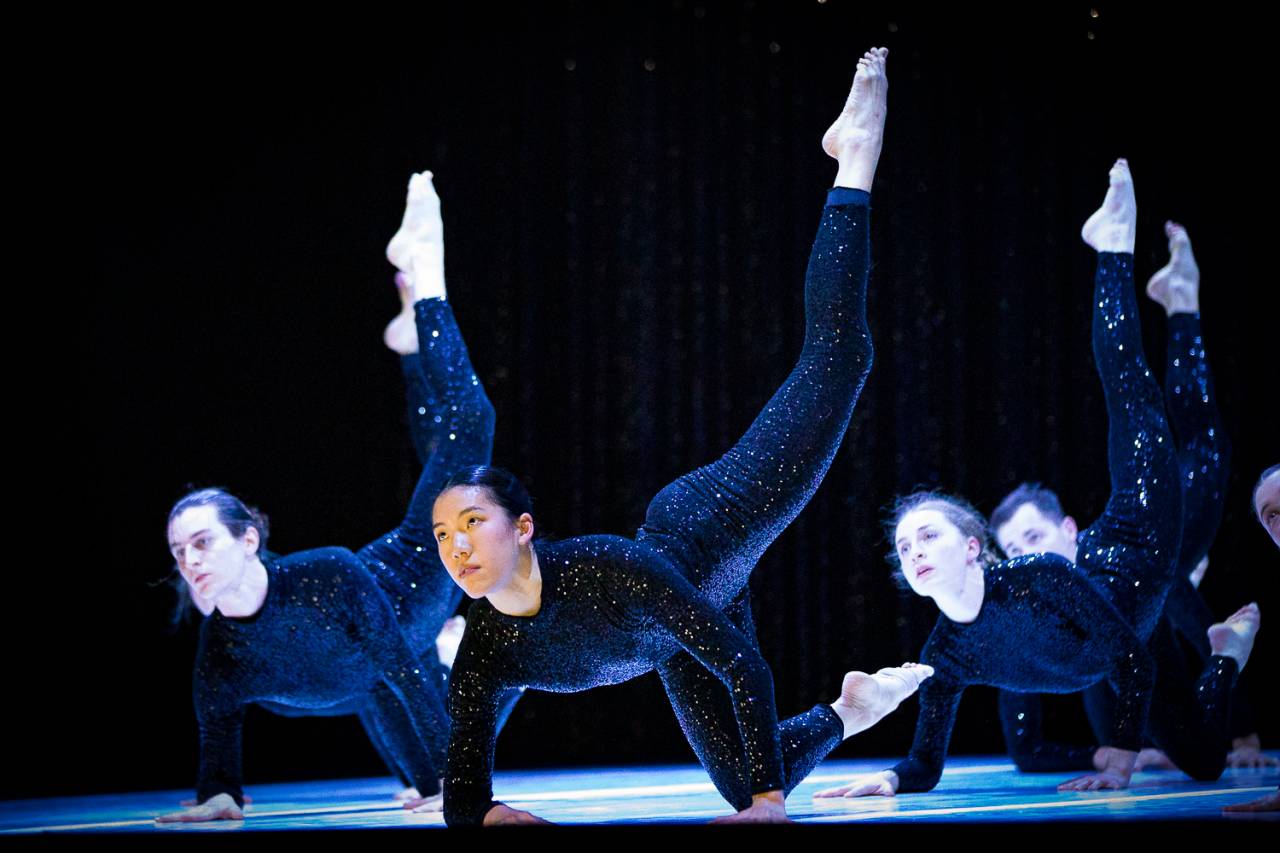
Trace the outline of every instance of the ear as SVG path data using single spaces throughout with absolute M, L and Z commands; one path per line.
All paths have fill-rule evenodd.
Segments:
M 246 531 L 242 540 L 245 546 L 247 556 L 252 556 L 257 553 L 260 543 L 260 534 L 256 527 L 249 526 Z
M 982 552 L 982 548 L 981 544 L 977 538 L 970 536 L 967 541 L 966 553 L 968 561 L 976 561 Z
M 535 525 L 532 516 L 527 512 L 521 514 L 516 521 L 516 525 L 518 533 L 517 543 L 521 546 L 525 546 L 531 543 L 535 534 Z
M 1065 516 L 1059 526 L 1068 539 L 1071 543 L 1076 543 L 1078 532 L 1078 525 L 1075 519 L 1071 515 Z

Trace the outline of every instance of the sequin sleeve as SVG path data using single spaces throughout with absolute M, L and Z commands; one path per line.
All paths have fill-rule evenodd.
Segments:
M 481 613 L 488 603 L 477 603 L 470 610 L 464 636 L 458 651 L 449 685 L 449 706 L 452 722 L 444 790 L 444 818 L 449 826 L 481 826 L 485 815 L 497 802 L 493 800 L 492 781 L 494 754 L 502 709 L 515 690 L 502 683 L 498 674 L 508 669 Z
M 936 673 L 921 685 L 919 693 L 920 712 L 911 749 L 907 758 L 890 769 L 898 775 L 898 793 L 904 793 L 928 791 L 935 787 L 941 776 L 964 685 L 947 679 L 942 673 Z M 922 661 L 928 663 L 927 655 L 922 655 Z
M 206 622 L 202 626 L 200 642 L 193 677 L 193 699 L 199 734 L 200 755 L 196 796 L 197 802 L 204 803 L 213 796 L 223 793 L 230 794 L 239 806 L 244 806 L 242 786 L 242 735 L 245 707 L 236 690 L 233 663 L 217 650 L 213 626 Z

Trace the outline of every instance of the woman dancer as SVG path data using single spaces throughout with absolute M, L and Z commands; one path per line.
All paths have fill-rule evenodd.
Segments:
M 1164 403 L 1177 453 L 1183 499 L 1183 529 L 1177 566 L 1164 607 L 1164 617 L 1149 640 L 1148 649 L 1156 664 L 1155 697 L 1174 695 L 1197 678 L 1189 668 L 1174 632 L 1181 635 L 1197 652 L 1196 671 L 1213 664 L 1208 635 L 1216 622 L 1191 579 L 1202 567 L 1221 521 L 1229 469 L 1230 446 L 1216 405 L 1212 379 L 1200 331 L 1199 304 L 1199 272 L 1185 227 L 1169 221 L 1166 225 L 1170 262 L 1152 276 L 1145 291 L 1168 315 Z M 1076 563 L 1079 548 L 1075 520 L 1065 514 L 1056 494 L 1043 487 L 1026 483 L 1005 497 L 992 513 L 988 527 L 1007 558 L 1052 551 Z M 1000 717 L 1010 754 L 1020 770 L 1043 772 L 1095 769 L 1104 753 L 1094 746 L 1059 743 L 1042 738 L 1040 695 L 1000 691 Z M 1231 731 L 1235 738 L 1226 760 L 1230 766 L 1261 766 L 1272 760 L 1261 754 L 1257 730 L 1239 688 L 1232 700 Z M 1108 735 L 1114 698 L 1103 681 L 1083 693 L 1097 738 Z M 1160 750 L 1143 749 L 1134 768 L 1175 766 Z M 1188 767 L 1192 775 L 1217 778 L 1216 756 L 1208 755 L 1208 763 Z
M 1136 207 L 1128 164 L 1120 159 L 1110 171 L 1110 185 L 1102 207 L 1087 220 L 1081 236 L 1098 254 L 1092 341 L 1109 417 L 1109 464 L 1113 489 L 1102 517 L 1080 535 L 1078 563 L 1054 553 L 1026 555 L 1000 564 L 991 552 L 982 517 L 961 501 L 930 493 L 915 494 L 899 504 L 892 535 L 896 557 L 913 592 L 933 598 L 942 612 L 922 656 L 938 673 L 922 690 L 920 715 L 910 756 L 890 770 L 821 792 L 817 796 L 855 796 L 931 790 L 939 780 L 962 691 L 970 684 L 987 684 L 1025 692 L 1075 692 L 1106 678 L 1118 696 L 1111 733 L 1097 772 L 1062 783 L 1060 791 L 1127 787 L 1148 716 L 1155 669 L 1143 645 L 1159 619 L 1177 559 L 1182 515 L 1178 465 L 1160 394 L 1143 356 L 1132 275 Z M 1247 658 L 1260 617 L 1250 604 L 1210 636 L 1215 663 L 1200 684 L 1200 705 L 1192 695 L 1152 719 L 1152 733 L 1168 751 L 1191 754 L 1203 729 L 1224 730 L 1231 685 Z M 1217 748 L 1219 773 L 1226 748 L 1223 742 Z
M 470 364 L 463 340 L 444 296 L 442 227 L 430 172 L 412 178 L 405 222 L 389 246 L 388 255 L 413 271 L 397 278 L 403 294 L 412 286 L 414 317 L 404 311 L 387 328 L 385 342 L 404 356 L 412 432 L 424 467 L 402 524 L 355 553 L 338 547 L 309 550 L 282 557 L 265 551 L 266 521 L 225 490 L 205 489 L 186 496 L 174 506 L 169 519 L 169 545 L 194 605 L 207 617 L 201 625 L 193 689 L 202 746 L 196 807 L 158 819 L 184 821 L 242 818 L 240 743 L 245 707 L 254 702 L 292 715 L 358 712 L 376 747 L 421 796 L 405 806 L 438 811 L 448 729 L 443 680 L 435 658 L 437 636 L 461 597 L 431 547 L 430 506 L 449 470 L 489 461 L 495 414 Z
M 491 788 L 496 714 L 505 693 L 521 686 L 566 693 L 621 682 L 656 668 L 687 738 L 718 789 L 744 820 L 785 820 L 784 796 L 841 739 L 874 723 L 914 690 L 927 670 L 921 666 L 846 675 L 840 700 L 778 724 L 769 669 L 758 652 L 747 592 L 747 577 L 765 549 L 809 501 L 839 446 L 871 363 L 871 345 L 865 319 L 869 192 L 881 145 L 887 93 L 884 49 L 875 49 L 859 60 L 849 100 L 822 143 L 839 164 L 806 275 L 806 336 L 798 364 L 737 445 L 719 460 L 679 479 L 657 494 L 636 537 L 590 536 L 534 546 L 534 523 L 524 489 L 507 473 L 482 467 L 457 473 L 437 499 L 433 515 L 441 560 L 474 603 L 449 687 L 454 722 L 445 787 L 445 817 L 449 825 L 536 822 L 538 818 L 493 801 Z

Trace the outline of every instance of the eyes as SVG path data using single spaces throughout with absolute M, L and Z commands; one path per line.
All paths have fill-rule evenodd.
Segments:
M 479 516 L 471 515 L 466 518 L 463 523 L 464 528 L 468 530 L 472 529 L 483 520 Z M 441 530 L 436 533 L 437 542 L 443 542 L 448 538 L 448 534 L 446 530 Z
M 920 533 L 918 538 L 922 541 L 928 542 L 937 538 L 939 534 L 935 531 L 931 529 L 926 529 Z M 904 541 L 899 546 L 899 553 L 903 558 L 910 552 L 910 542 Z
M 200 551 L 208 550 L 212 544 L 212 539 L 210 536 L 202 535 L 189 544 Z M 185 552 L 185 547 L 181 545 L 174 545 L 170 550 L 175 560 L 180 559 Z

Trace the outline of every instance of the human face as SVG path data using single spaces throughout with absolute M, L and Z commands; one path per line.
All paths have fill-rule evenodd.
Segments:
M 1267 530 L 1274 543 L 1280 548 L 1280 471 L 1266 478 L 1258 488 L 1254 496 L 1256 513 L 1259 520 Z
M 433 511 L 433 527 L 441 560 L 459 587 L 473 599 L 499 592 L 510 584 L 517 571 L 522 547 L 532 539 L 532 519 L 527 513 L 514 520 L 493 498 L 489 489 L 481 486 L 455 486 L 442 493 L 436 500 Z
M 186 509 L 174 519 L 169 528 L 169 546 L 181 574 L 197 599 L 212 600 L 239 588 L 248 567 L 257 553 L 258 535 L 255 528 L 249 528 L 244 537 L 237 539 L 219 519 L 216 506 L 198 506 Z
M 964 589 L 968 569 L 981 552 L 981 545 L 975 537 L 967 537 L 937 509 L 919 509 L 907 513 L 899 522 L 895 531 L 895 550 L 905 577 L 910 587 L 916 594 L 933 598 L 958 596 Z
M 1073 518 L 1066 516 L 1056 523 L 1030 502 L 1022 504 L 1008 520 L 997 529 L 996 538 L 1005 555 L 1010 558 L 1025 554 L 1054 553 L 1074 562 L 1077 555 L 1077 527 Z

